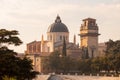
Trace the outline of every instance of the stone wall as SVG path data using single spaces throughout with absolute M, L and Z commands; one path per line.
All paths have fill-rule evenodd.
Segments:
M 88 75 L 90 76 L 80 75 L 73 75 L 67 74 L 69 75 L 38 75 L 38 77 L 34 80 L 120 80 L 120 77 L 116 77 L 110 76 L 112 77 L 108 76 L 94 76 Z

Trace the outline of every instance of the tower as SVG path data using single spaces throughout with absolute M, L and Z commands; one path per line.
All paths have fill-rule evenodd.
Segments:
M 41 52 L 45 52 L 44 40 L 44 36 L 42 34 L 41 41 Z
M 73 42 L 75 45 L 76 43 L 76 35 L 74 35 Z
M 96 19 L 88 18 L 87 19 L 83 19 L 83 23 L 80 28 L 80 32 L 81 44 L 81 48 L 87 50 L 83 52 L 85 52 L 88 53 L 88 57 L 91 58 L 98 56 L 98 35 L 99 37 L 98 29 L 99 31 L 97 24 L 96 23 Z M 82 53 L 84 54 L 86 53 Z

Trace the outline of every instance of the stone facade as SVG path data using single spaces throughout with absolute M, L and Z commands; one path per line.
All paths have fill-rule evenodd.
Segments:
M 44 67 L 44 63 L 47 62 L 47 59 L 50 54 L 56 50 L 57 50 L 62 53 L 63 43 L 63 41 L 65 38 L 67 55 L 73 58 L 81 57 L 81 48 L 80 50 L 79 45 L 76 45 L 76 38 L 74 35 L 73 42 L 74 43 L 69 42 L 69 31 L 66 25 L 63 23 L 62 22 L 59 16 L 57 16 L 55 22 L 48 27 L 47 36 L 47 40 L 44 40 L 44 36 L 42 34 L 41 41 L 34 41 L 27 44 L 27 50 L 24 52 L 27 54 L 27 58 L 28 57 L 33 61 L 34 69 L 34 70 L 39 72 L 46 73 L 50 71 L 49 66 L 48 68 Z
M 68 41 L 69 43 L 69 33 L 67 32 L 47 32 L 47 39 L 48 41 L 52 41 L 53 43 L 63 41 L 64 37 L 67 43 Z
M 82 48 L 86 48 L 87 49 L 88 57 L 92 58 L 93 57 L 97 57 L 98 55 L 98 38 L 99 34 L 98 31 L 98 27 L 96 23 L 96 20 L 91 18 L 88 18 L 83 20 L 83 24 L 81 26 L 80 31 L 81 45 L 80 47 Z
M 80 46 L 76 44 L 76 36 L 74 36 L 73 41 L 74 42 L 69 42 L 69 31 L 66 25 L 63 23 L 62 22 L 59 16 L 58 15 L 54 23 L 49 26 L 47 33 L 47 40 L 44 40 L 44 38 L 42 34 L 41 41 L 34 41 L 27 44 L 27 50 L 24 52 L 26 53 L 28 58 L 30 58 L 33 62 L 34 70 L 43 73 L 47 73 L 51 71 L 49 68 L 50 67 L 44 67 L 45 63 L 47 63 L 48 58 L 51 53 L 57 50 L 58 51 L 61 53 L 62 53 L 63 43 L 64 38 L 66 42 L 66 48 L 67 56 L 69 56 L 76 59 L 77 58 L 83 58 L 83 53 L 85 56 L 88 52 L 88 57 L 90 58 L 100 56 L 102 56 L 106 53 L 102 52 L 105 50 L 105 45 L 99 45 L 98 42 L 98 37 L 99 35 L 98 30 L 99 30 L 95 19 L 89 18 L 83 20 L 83 24 L 81 25 L 80 32 L 80 40 L 81 44 Z
M 99 43 L 98 48 L 98 53 L 99 57 L 101 57 L 105 56 L 105 51 L 106 47 L 105 43 Z

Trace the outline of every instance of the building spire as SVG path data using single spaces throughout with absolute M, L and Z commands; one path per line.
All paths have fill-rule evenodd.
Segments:
M 41 41 L 42 45 L 44 42 L 44 37 L 42 33 Z
M 74 36 L 73 41 L 75 45 L 76 43 L 76 35 L 74 33 Z
M 64 36 L 63 41 L 63 47 L 62 52 L 62 56 L 65 56 L 63 57 L 67 56 L 66 47 L 66 41 Z

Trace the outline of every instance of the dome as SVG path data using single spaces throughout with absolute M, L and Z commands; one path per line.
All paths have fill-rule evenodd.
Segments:
M 55 22 L 49 26 L 47 33 L 48 32 L 69 32 L 67 27 L 63 22 L 62 24 L 61 20 L 59 16 L 57 16 Z

